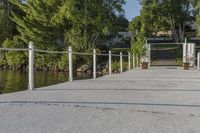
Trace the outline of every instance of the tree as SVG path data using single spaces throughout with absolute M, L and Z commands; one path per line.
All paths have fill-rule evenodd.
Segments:
M 119 31 L 123 32 L 128 31 L 129 21 L 126 19 L 124 14 L 119 14 L 121 15 L 117 16 L 115 22 L 114 20 L 115 24 L 114 22 L 114 27 L 116 27 L 115 30 L 115 32 L 119 32 Z
M 98 47 L 97 44 L 98 40 L 102 37 L 108 32 L 114 31 L 116 28 L 118 23 L 115 23 L 117 19 L 119 20 L 120 24 L 127 26 L 125 19 L 118 18 L 117 14 L 123 13 L 122 5 L 125 3 L 125 0 L 50 0 L 46 1 L 42 0 L 25 0 L 24 2 L 17 0 L 11 0 L 12 6 L 20 12 L 11 11 L 11 20 L 16 24 L 17 30 L 19 34 L 17 38 L 22 41 L 20 43 L 27 47 L 29 41 L 33 41 L 36 49 L 49 50 L 54 50 L 65 51 L 68 46 L 73 46 L 73 50 L 78 51 L 87 51 L 94 47 Z M 67 57 L 65 56 L 48 54 L 36 53 L 35 58 L 35 67 L 41 69 L 46 68 L 52 69 L 60 67 L 62 69 L 67 66 L 64 62 L 66 61 Z M 5 43 L 10 44 L 5 46 L 12 46 L 12 38 Z M 13 58 L 14 54 L 10 54 L 8 58 Z M 13 45 L 15 47 L 19 47 L 19 45 Z
M 11 69 L 22 69 L 24 67 L 25 69 L 25 67 L 28 63 L 27 64 L 27 59 L 26 55 L 27 56 L 25 52 L 23 51 L 9 51 L 5 53 L 6 60 L 8 65 L 9 65 Z M 10 48 L 15 48 L 17 47 L 24 48 L 24 44 L 22 43 L 21 42 L 19 38 L 19 37 L 16 36 L 12 39 L 14 40 L 8 40 L 10 39 L 5 40 L 3 44 L 3 47 Z M 1 64 L 4 65 L 6 64 Z M 2 63 L 1 61 L 0 63 Z
M 196 22 L 198 27 L 198 36 L 200 36 L 200 2 L 197 2 L 195 5 L 195 6 L 197 10 Z
M 134 34 L 132 35 L 136 35 L 140 33 L 141 31 L 142 24 L 141 19 L 141 17 L 139 16 L 137 16 L 133 18 L 128 27 L 128 30 Z
M 1 15 L 0 24 L 0 47 L 1 45 L 2 44 L 4 40 L 8 39 L 12 39 L 13 37 L 13 36 L 17 35 L 17 33 L 15 23 L 12 22 L 10 18 L 11 16 L 11 12 L 16 12 L 14 13 L 20 14 L 19 10 L 13 6 L 10 2 L 10 0 L 1 0 L 0 3 L 0 17 Z M 18 2 L 20 2 L 23 0 L 18 0 Z
M 115 21 L 117 18 L 116 13 L 123 13 L 122 6 L 125 2 L 124 0 L 105 0 L 101 0 L 97 1 L 91 0 L 82 0 L 76 1 L 72 0 L 68 0 L 63 6 L 63 12 L 66 13 L 64 16 L 68 16 L 72 23 L 73 24 L 71 29 L 65 34 L 66 38 L 66 42 L 69 42 L 73 47 L 74 48 L 79 51 L 84 51 L 92 47 L 95 47 L 95 42 L 97 42 L 98 38 L 110 31 L 110 32 L 114 30 L 114 26 L 116 26 Z M 69 8 L 66 7 L 68 6 Z
M 119 13 L 123 12 L 122 7 L 124 0 L 117 1 L 109 0 L 106 1 L 102 0 L 98 1 L 90 0 L 81 0 L 77 1 L 71 0 L 54 0 L 48 1 L 34 0 L 30 0 L 24 4 L 20 3 L 16 0 L 12 0 L 12 3 L 22 10 L 26 14 L 23 16 L 13 13 L 13 21 L 17 24 L 17 28 L 20 33 L 20 36 L 23 41 L 27 43 L 31 40 L 35 42 L 37 46 L 44 49 L 48 47 L 48 48 L 54 45 L 57 45 L 58 41 L 63 39 L 65 40 L 65 44 L 74 46 L 72 47 L 79 51 L 83 50 L 87 50 L 88 48 L 93 47 L 95 42 L 100 35 L 104 34 L 113 28 L 112 24 L 116 18 L 116 13 L 119 12 Z
M 21 15 L 14 13 L 12 13 L 13 17 L 12 19 L 17 25 L 17 30 L 19 31 L 21 40 L 28 44 L 29 41 L 33 41 L 36 47 L 36 48 L 47 49 L 52 49 L 59 48 L 59 43 L 63 37 L 64 27 L 64 26 L 68 24 L 66 20 L 63 24 L 61 24 L 56 22 L 55 16 L 58 12 L 59 5 L 60 7 L 62 2 L 63 1 L 57 0 L 45 1 L 37 0 L 29 0 L 25 3 L 20 3 L 16 0 L 12 0 L 12 3 L 18 7 L 25 15 Z
M 195 18 L 193 13 L 194 11 L 193 7 L 191 5 L 191 0 L 175 0 L 177 1 L 171 0 L 140 0 L 141 6 L 142 4 L 141 16 L 142 26 L 142 30 L 148 35 L 156 32 L 160 30 L 164 31 L 169 30 L 171 30 L 173 32 L 173 36 L 176 41 L 183 41 L 185 36 L 185 26 L 187 22 L 191 22 Z

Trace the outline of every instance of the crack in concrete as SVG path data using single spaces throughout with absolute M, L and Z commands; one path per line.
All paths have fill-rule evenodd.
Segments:
M 152 111 L 144 110 L 137 109 L 133 109 L 127 108 L 128 109 L 116 108 L 104 107 L 92 106 L 80 105 L 76 104 L 72 105 L 60 104 L 54 103 L 50 104 L 52 103 L 30 103 L 33 104 L 38 105 L 36 104 L 42 105 L 53 106 L 68 107 L 82 108 L 95 109 L 105 111 L 123 111 L 132 112 L 145 113 L 149 113 L 159 115 L 163 115 L 176 116 L 177 114 L 169 112 Z M 186 115 L 185 116 L 196 118 L 200 118 L 200 115 L 190 114 Z M 18 104 L 14 103 L 16 104 L 12 103 L 14 104 L 8 104 L 10 107 L 10 105 L 13 106 L 17 106 L 21 107 L 25 105 L 27 105 L 27 103 L 23 104 Z

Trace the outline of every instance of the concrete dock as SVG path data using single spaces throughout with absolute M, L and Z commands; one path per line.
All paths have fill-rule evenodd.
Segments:
M 0 95 L 0 133 L 200 133 L 200 71 L 194 70 L 182 70 L 182 68 L 170 67 L 155 67 L 147 70 L 142 70 L 138 69 L 129 71 L 121 74 L 115 74 L 106 76 L 96 79 L 69 82 L 47 87 L 37 89 L 33 91 L 26 91 Z

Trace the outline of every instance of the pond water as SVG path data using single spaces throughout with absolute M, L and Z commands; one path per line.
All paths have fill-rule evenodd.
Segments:
M 0 70 L 0 94 L 7 93 L 15 92 L 20 91 L 27 90 L 28 86 L 28 73 L 23 71 L 16 71 Z M 64 72 L 46 72 L 36 71 L 35 74 L 35 88 L 56 84 L 68 81 L 68 73 Z M 74 79 L 88 79 L 92 77 L 93 76 L 85 73 L 74 74 Z

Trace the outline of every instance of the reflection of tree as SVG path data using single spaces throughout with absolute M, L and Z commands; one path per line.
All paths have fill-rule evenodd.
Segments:
M 0 70 L 0 94 L 4 93 L 8 93 L 20 91 L 27 90 L 28 88 L 28 74 L 27 72 L 13 71 L 4 71 Z M 47 86 L 60 83 L 62 82 L 66 82 L 68 79 L 68 73 L 62 72 L 55 72 L 49 71 L 51 72 L 42 71 L 38 71 L 36 72 L 35 73 L 35 87 L 40 87 Z M 91 75 L 88 75 L 87 73 L 83 73 L 80 75 L 74 75 L 74 78 L 77 79 L 91 78 Z
M 0 93 L 1 95 L 4 91 L 5 81 L 6 73 L 4 71 L 0 71 Z
M 19 91 L 25 90 L 29 87 L 26 86 L 28 86 L 27 83 L 28 77 L 26 73 L 27 72 L 11 71 L 6 71 L 5 74 L 6 74 L 5 78 L 6 78 L 5 82 L 4 89 L 3 93 L 7 93 Z
M 47 72 L 37 71 L 39 72 L 35 72 L 35 87 L 39 87 L 51 85 L 56 84 L 67 81 L 68 79 L 68 74 L 64 72 L 53 72 L 51 71 Z

